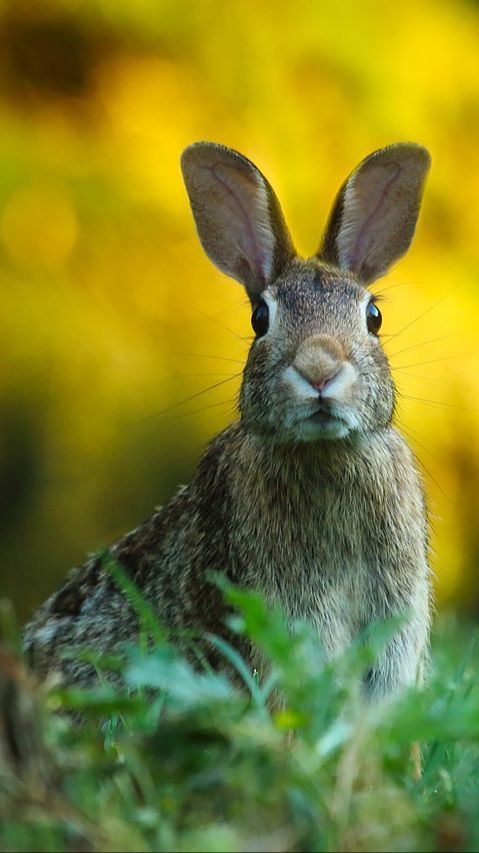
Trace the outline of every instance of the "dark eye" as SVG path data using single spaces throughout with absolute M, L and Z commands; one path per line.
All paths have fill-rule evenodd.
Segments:
M 253 311 L 251 321 L 252 327 L 257 337 L 262 337 L 267 333 L 269 326 L 269 310 L 267 304 L 262 299 Z
M 382 316 L 380 310 L 374 302 L 370 302 L 367 307 L 366 311 L 367 321 L 367 327 L 369 332 L 377 336 L 382 323 Z

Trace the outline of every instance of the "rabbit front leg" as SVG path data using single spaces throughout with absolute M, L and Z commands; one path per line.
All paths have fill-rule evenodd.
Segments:
M 427 654 L 429 627 L 429 618 L 426 612 L 426 620 L 416 614 L 398 631 L 381 652 L 376 662 L 367 669 L 363 679 L 364 692 L 367 698 L 374 701 L 387 697 L 410 685 L 418 685 L 422 683 L 424 665 Z
M 388 644 L 381 654 L 377 662 L 368 669 L 363 680 L 364 691 L 369 700 L 376 701 L 395 693 L 403 687 L 414 684 L 421 686 L 423 682 L 425 665 L 427 657 L 428 639 L 428 628 L 424 629 L 424 624 L 413 622 L 402 629 Z M 419 741 L 412 741 L 410 748 L 411 776 L 413 782 L 418 782 L 422 776 L 422 753 Z

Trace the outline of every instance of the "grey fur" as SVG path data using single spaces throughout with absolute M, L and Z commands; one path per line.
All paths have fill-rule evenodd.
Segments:
M 305 261 L 292 255 L 292 243 L 269 184 L 247 159 L 222 147 L 201 143 L 186 150 L 188 186 L 198 228 L 213 260 L 243 281 L 254 304 L 258 303 L 260 274 L 251 274 L 258 258 L 253 228 L 262 228 L 261 263 L 271 271 L 261 294 L 270 308 L 271 325 L 267 333 L 251 345 L 240 395 L 240 419 L 211 441 L 189 486 L 181 487 L 167 505 L 113 546 L 110 553 L 121 562 L 170 630 L 189 628 L 216 633 L 237 644 L 253 666 L 263 665 L 253 648 L 230 634 L 224 622 L 227 611 L 221 595 L 208 578 L 209 570 L 223 572 L 236 584 L 261 590 L 269 603 L 281 602 L 290 621 L 308 618 L 319 631 L 327 657 L 332 659 L 375 620 L 407 612 L 407 621 L 390 642 L 376 667 L 368 672 L 364 685 L 370 696 L 383 696 L 418 678 L 428 644 L 430 622 L 427 520 L 422 487 L 411 451 L 392 423 L 395 387 L 380 341 L 366 326 L 367 290 L 351 271 L 316 258 Z M 25 646 L 33 666 L 43 673 L 59 672 L 66 681 L 85 683 L 96 676 L 87 664 L 61 658 L 65 649 L 86 647 L 108 651 L 137 636 L 138 625 L 134 612 L 96 556 L 69 574 L 65 585 L 41 607 L 25 630 Z M 228 191 L 237 192 L 243 207 L 231 230 L 224 220 L 224 243 L 219 237 L 218 190 L 210 164 L 218 159 L 230 168 Z M 348 223 L 335 218 L 322 244 L 331 247 Z M 205 643 L 204 649 L 214 667 L 222 665 L 216 651 Z M 213 182 L 212 192 L 206 192 L 204 180 Z M 258 207 L 253 183 L 262 195 Z M 254 170 L 245 195 L 249 170 Z M 205 179 L 204 158 L 210 163 Z M 393 234 L 397 247 L 404 244 Z M 202 179 L 196 181 L 196 164 Z

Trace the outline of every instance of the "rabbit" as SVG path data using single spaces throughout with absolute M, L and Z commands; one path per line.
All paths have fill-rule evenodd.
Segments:
M 210 442 L 189 485 L 180 487 L 168 503 L 111 547 L 109 554 L 122 565 L 176 641 L 184 629 L 219 635 L 235 645 L 253 668 L 265 664 L 252 645 L 227 628 L 228 605 L 210 573 L 224 573 L 231 583 L 262 592 L 268 606 L 281 605 L 289 625 L 306 619 L 319 634 L 326 660 L 334 660 L 375 621 L 406 614 L 376 662 L 364 674 L 363 689 L 369 699 L 381 699 L 419 680 L 428 651 L 430 627 L 430 570 L 428 562 L 428 523 L 424 492 L 413 454 L 394 424 L 395 387 L 379 335 L 382 317 L 374 294 L 367 288 L 407 251 L 414 233 L 431 156 L 424 147 L 411 143 L 392 144 L 367 156 L 345 181 L 337 196 L 318 252 L 306 260 L 296 254 L 277 196 L 259 169 L 243 155 L 219 144 L 200 142 L 188 146 L 181 156 L 182 171 L 200 242 L 215 266 L 244 285 L 251 304 L 254 338 L 245 365 L 239 399 L 239 419 Z M 63 587 L 40 607 L 24 631 L 24 647 L 31 665 L 43 676 L 54 674 L 68 684 L 88 684 L 97 677 L 90 663 L 64 655 L 86 648 L 110 653 L 138 636 L 138 622 L 133 608 L 96 555 L 82 566 L 71 571 Z M 203 650 L 212 667 L 222 668 L 225 659 L 205 639 Z

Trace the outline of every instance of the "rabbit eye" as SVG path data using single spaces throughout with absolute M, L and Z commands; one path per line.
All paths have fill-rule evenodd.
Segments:
M 265 301 L 261 300 L 252 313 L 251 321 L 252 327 L 257 337 L 262 337 L 267 333 L 269 326 L 269 310 Z
M 380 310 L 374 302 L 370 302 L 367 307 L 366 311 L 367 323 L 367 327 L 369 332 L 377 336 L 382 323 L 382 316 Z

